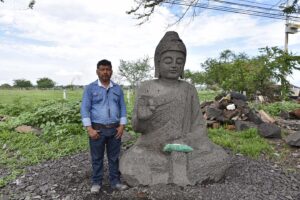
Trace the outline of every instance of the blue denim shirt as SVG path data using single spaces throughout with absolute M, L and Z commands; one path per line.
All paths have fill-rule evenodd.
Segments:
M 124 99 L 124 95 L 122 90 L 120 86 L 111 81 L 108 89 L 102 86 L 100 81 L 96 80 L 90 84 L 85 87 L 82 100 L 81 111 L 82 121 L 84 126 L 90 126 L 92 122 L 97 123 L 106 124 L 119 123 L 124 125 L 127 123 L 126 114 L 126 107 Z

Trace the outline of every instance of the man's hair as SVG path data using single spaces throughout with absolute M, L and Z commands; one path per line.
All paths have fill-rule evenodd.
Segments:
M 110 66 L 108 67 L 112 68 L 111 62 L 109 60 L 103 59 L 104 60 L 100 60 L 97 64 L 97 69 L 99 69 L 100 65 L 106 66 Z

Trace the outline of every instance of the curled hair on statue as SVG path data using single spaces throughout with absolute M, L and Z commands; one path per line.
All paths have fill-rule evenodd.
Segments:
M 186 56 L 187 52 L 186 47 L 182 40 L 179 37 L 178 33 L 174 31 L 168 31 L 163 37 L 160 41 L 155 50 L 154 60 L 155 68 L 155 77 L 158 78 L 159 78 L 159 73 L 160 59 L 162 54 L 167 51 L 178 51 L 183 53 L 186 58 Z M 184 72 L 183 70 L 179 78 L 183 78 Z

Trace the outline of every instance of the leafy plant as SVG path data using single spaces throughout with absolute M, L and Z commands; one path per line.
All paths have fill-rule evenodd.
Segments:
M 43 128 L 43 133 L 41 137 L 45 140 L 47 141 L 56 140 L 64 140 L 71 136 L 72 135 L 81 135 L 85 133 L 86 132 L 82 125 L 77 123 L 70 123 L 57 125 L 53 122 L 48 122 L 40 127 Z
M 26 111 L 33 111 L 35 107 L 34 106 L 32 103 L 26 102 L 22 102 L 22 97 L 19 97 L 12 100 L 12 104 L 2 104 L 0 107 L 0 113 L 3 114 L 13 116 L 17 116 Z

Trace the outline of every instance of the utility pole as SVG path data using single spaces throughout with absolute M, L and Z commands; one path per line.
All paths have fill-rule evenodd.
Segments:
M 300 28 L 300 25 L 298 24 L 290 23 L 289 20 L 289 16 L 287 13 L 286 15 L 285 32 L 285 41 L 284 48 L 285 52 L 289 53 L 288 52 L 288 34 L 294 34 L 298 32 L 298 28 Z M 292 3 L 292 1 L 291 0 L 287 0 L 286 3 L 285 8 L 290 7 Z
M 284 48 L 285 52 L 288 52 L 288 36 L 289 32 L 287 31 L 288 29 L 288 16 L 286 13 L 286 19 L 285 23 L 286 21 L 285 26 L 285 43 Z
M 300 25 L 298 24 L 296 24 L 288 22 L 288 20 L 286 20 L 285 35 L 285 48 L 284 48 L 287 53 L 288 51 L 288 34 L 293 34 L 297 33 L 299 28 L 300 28 Z

